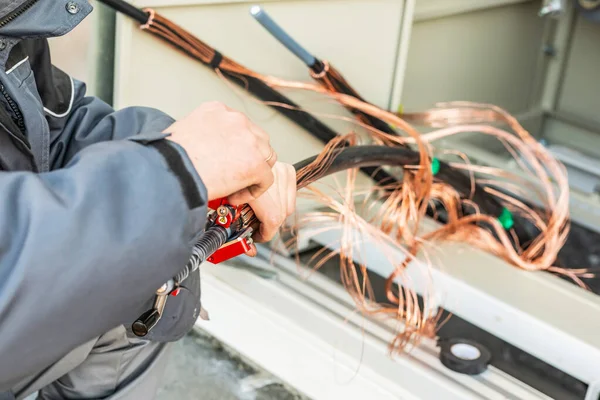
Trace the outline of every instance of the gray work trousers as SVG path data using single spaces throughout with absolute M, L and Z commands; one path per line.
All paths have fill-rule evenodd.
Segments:
M 161 383 L 167 362 L 171 343 L 160 343 L 127 337 L 125 327 L 121 326 L 112 330 L 101 336 L 78 347 L 50 367 L 36 375 L 28 378 L 14 388 L 13 393 L 17 400 L 24 399 L 37 392 L 37 400 L 80 399 L 105 399 L 116 400 L 153 399 Z

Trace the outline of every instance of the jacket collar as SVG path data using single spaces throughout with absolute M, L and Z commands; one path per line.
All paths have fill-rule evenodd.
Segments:
M 16 39 L 50 37 L 65 35 L 77 25 L 92 11 L 92 7 L 87 0 L 0 0 L 0 37 Z

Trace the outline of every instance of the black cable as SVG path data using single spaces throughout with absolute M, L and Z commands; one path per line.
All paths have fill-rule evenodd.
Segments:
M 98 0 L 101 2 L 117 11 L 122 13 L 137 21 L 142 24 L 145 24 L 148 20 L 148 14 L 142 10 L 132 5 L 125 1 L 119 0 Z
M 370 145 L 368 146 L 355 146 L 342 149 L 335 156 L 326 170 L 322 171 L 320 175 L 311 178 L 315 180 L 348 169 L 362 167 L 369 167 L 418 165 L 420 161 L 419 154 L 409 149 L 405 148 Z M 495 197 L 489 195 L 482 186 L 477 184 L 473 187 L 470 177 L 466 174 L 440 162 L 440 170 L 435 174 L 435 178 L 452 186 L 464 198 L 471 197 L 473 202 L 479 207 L 479 211 L 483 214 L 497 217 L 502 214 L 504 207 Z M 513 228 L 519 239 L 530 240 L 536 237 L 541 233 L 533 223 L 515 215 Z M 317 155 L 299 162 L 293 166 L 297 171 L 317 159 Z M 475 210 L 462 210 L 466 214 L 472 214 Z M 302 186 L 303 182 L 298 182 L 298 186 Z
M 378 145 L 365 145 L 363 146 L 357 146 L 347 147 L 339 150 L 339 153 L 335 154 L 327 168 L 322 171 L 315 179 L 319 179 L 329 175 L 349 169 L 368 166 L 372 167 L 391 166 L 395 166 L 402 167 L 408 165 L 415 165 L 419 163 L 419 154 L 409 149 L 396 147 L 390 147 Z M 319 155 L 316 155 L 294 164 L 295 171 L 298 171 L 316 160 Z M 297 186 L 303 186 L 303 182 L 299 181 Z

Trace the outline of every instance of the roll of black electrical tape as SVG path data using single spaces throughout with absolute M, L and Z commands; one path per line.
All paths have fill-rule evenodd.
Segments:
M 584 18 L 588 20 L 596 23 L 600 23 L 600 0 L 575 0 L 576 8 Z
M 600 0 L 578 0 L 579 7 L 580 5 L 582 9 L 590 11 L 593 10 L 600 8 Z
M 478 375 L 486 371 L 491 359 L 491 352 L 484 346 L 479 343 L 468 339 L 453 338 L 451 339 L 441 339 L 438 343 L 440 350 L 440 360 L 444 366 L 456 372 L 468 375 Z

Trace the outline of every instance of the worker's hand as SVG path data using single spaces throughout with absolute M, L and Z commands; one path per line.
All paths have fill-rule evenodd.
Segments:
M 293 166 L 282 162 L 277 162 L 272 169 L 275 179 L 274 184 L 262 195 L 259 198 L 248 203 L 253 210 L 255 215 L 260 222 L 260 228 L 253 236 L 254 241 L 259 242 L 265 242 L 271 240 L 288 217 L 295 211 L 296 201 L 296 173 Z
M 286 219 L 289 216 L 295 211 L 296 203 L 296 173 L 293 166 L 278 161 L 272 169 L 275 177 L 275 182 L 266 192 L 257 199 L 249 203 L 260 223 L 258 231 L 253 234 L 253 240 L 258 243 L 270 241 L 275 235 Z M 252 244 L 250 250 L 245 254 L 251 257 L 256 256 L 257 252 L 256 247 Z
M 233 110 L 218 102 L 211 102 L 203 104 L 186 117 L 176 122 L 164 131 L 171 134 L 169 139 L 181 145 L 187 153 L 207 189 L 209 198 L 214 199 L 225 197 L 234 205 L 246 203 L 258 199 L 274 183 L 274 175 L 272 168 L 278 159 L 270 144 L 268 135 L 241 113 Z

